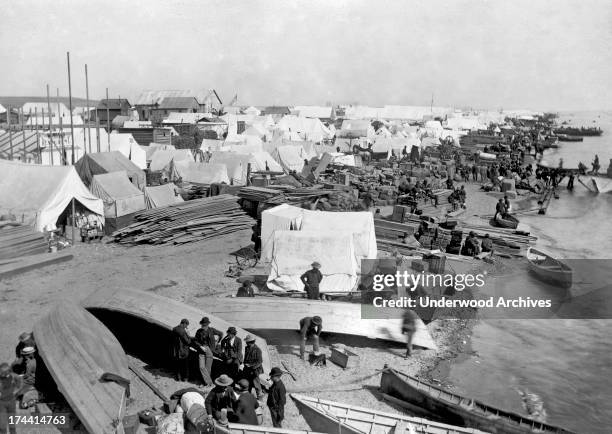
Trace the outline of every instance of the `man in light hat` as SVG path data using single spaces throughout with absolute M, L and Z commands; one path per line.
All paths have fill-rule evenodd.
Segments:
M 189 324 L 189 320 L 184 318 L 179 322 L 181 323 L 172 329 L 172 343 L 171 354 L 175 364 L 175 379 L 178 381 L 187 381 L 189 378 L 189 363 L 190 345 L 192 344 L 192 340 L 187 331 Z
M 22 381 L 20 377 L 12 372 L 8 363 L 2 363 L 0 366 L 0 433 L 6 433 L 6 427 L 9 421 L 8 416 L 16 414 L 16 395 L 21 389 L 22 385 Z M 9 430 L 11 434 L 17 433 L 15 425 L 9 425 Z
M 300 358 L 304 360 L 305 354 L 305 349 L 306 343 L 309 337 L 313 337 L 313 351 L 319 351 L 319 337 L 322 331 L 322 318 L 319 316 L 314 316 L 312 317 L 305 317 L 300 320 L 299 324 L 301 337 L 300 346 Z
M 214 380 L 215 387 L 210 391 L 205 400 L 205 406 L 209 419 L 215 418 L 214 419 L 221 424 L 227 425 L 228 418 L 227 417 L 228 411 L 233 413 L 233 404 L 235 400 L 235 396 L 231 386 L 233 383 L 233 379 L 224 374 Z
M 305 272 L 300 278 L 304 284 L 307 295 L 309 299 L 319 299 L 319 287 L 323 277 L 322 273 L 320 272 L 321 264 L 315 261 L 310 265 L 312 265 L 312 269 Z
M 284 407 L 286 403 L 286 389 L 284 384 L 281 379 L 282 371 L 279 367 L 273 367 L 269 375 L 272 381 L 272 385 L 269 390 L 266 404 L 270 411 L 273 426 L 277 428 L 281 428 L 284 417 Z
M 234 411 L 233 416 L 230 421 L 237 423 L 251 425 L 258 425 L 256 409 L 259 408 L 259 404 L 257 400 L 249 391 L 249 381 L 245 379 L 241 379 L 235 384 L 234 389 L 236 393 L 236 399 L 233 406 Z
M 199 350 L 199 368 L 204 385 L 209 387 L 213 382 L 211 376 L 214 353 L 217 348 L 218 341 L 222 339 L 224 333 L 210 326 L 211 320 L 207 317 L 203 317 L 200 322 L 201 328 L 196 332 L 194 340 Z
M 34 338 L 31 332 L 23 332 L 19 337 L 19 341 L 15 349 L 15 353 L 16 359 L 11 365 L 14 371 L 18 374 L 24 373 L 19 371 L 20 366 L 23 366 L 23 358 L 21 353 L 23 348 L 30 347 L 36 348 Z
M 249 393 L 254 387 L 256 390 L 258 400 L 262 395 L 262 388 L 259 379 L 259 375 L 263 373 L 263 358 L 261 349 L 255 343 L 256 339 L 251 335 L 247 335 L 245 339 L 246 345 L 244 360 L 244 368 L 242 372 L 245 379 L 249 381 Z
M 237 331 L 235 327 L 229 327 L 226 335 L 221 341 L 220 345 L 226 369 L 226 374 L 232 378 L 236 378 L 238 374 L 239 368 L 243 361 L 242 340 L 237 335 Z

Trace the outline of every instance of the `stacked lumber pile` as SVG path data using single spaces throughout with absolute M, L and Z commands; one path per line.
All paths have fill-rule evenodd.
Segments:
M 49 248 L 48 244 L 43 234 L 34 230 L 34 228 L 14 222 L 0 222 L 0 260 L 5 259 L 38 254 L 47 252 Z
M 157 244 L 171 243 L 176 244 L 182 244 L 209 239 L 252 227 L 253 221 L 238 205 L 236 196 L 224 194 L 217 196 L 195 200 L 145 211 L 135 216 L 135 223 L 113 233 L 115 241 L 124 244 L 136 244 L 140 243 Z
M 210 186 L 208 185 L 184 182 L 181 184 L 180 193 L 182 198 L 186 201 L 208 197 L 209 196 Z
M 246 187 L 242 187 L 239 191 L 237 196 L 243 199 L 255 202 L 265 202 L 282 194 L 283 190 L 279 188 L 267 188 L 261 187 L 250 186 Z

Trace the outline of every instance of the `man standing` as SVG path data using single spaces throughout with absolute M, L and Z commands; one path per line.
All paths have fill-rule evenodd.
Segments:
M 237 394 L 237 398 L 233 405 L 234 411 L 233 418 L 232 418 L 235 423 L 251 425 L 258 425 L 256 410 L 260 406 L 257 400 L 249 391 L 249 381 L 245 379 L 241 379 L 234 387 L 234 389 Z
M 205 408 L 209 418 L 226 424 L 227 420 L 227 416 L 228 408 L 231 412 L 235 400 L 235 396 L 231 386 L 233 383 L 233 379 L 224 374 L 214 380 L 215 387 L 210 391 L 205 400 Z
M 505 206 L 504 202 L 502 198 L 501 197 L 498 201 L 498 202 L 496 205 L 496 211 L 493 220 L 496 220 L 496 218 L 498 214 L 502 217 L 506 214 Z
M 221 341 L 220 346 L 226 365 L 226 373 L 232 378 L 237 378 L 239 368 L 243 361 L 242 342 L 240 338 L 235 335 L 237 335 L 237 331 L 235 327 L 229 327 L 226 335 Z
M 299 324 L 301 337 L 300 348 L 300 358 L 304 360 L 305 354 L 305 350 L 306 342 L 311 335 L 313 338 L 313 351 L 315 352 L 319 351 L 319 337 L 321 333 L 322 329 L 322 318 L 319 316 L 314 316 L 312 317 L 305 317 L 300 320 Z
M 179 325 L 173 328 L 172 333 L 172 345 L 171 354 L 175 364 L 176 381 L 187 381 L 189 378 L 189 357 L 190 347 L 192 340 L 187 331 L 189 324 L 188 319 L 182 319 Z
M 2 363 L 0 366 L 0 433 L 6 433 L 7 424 L 9 426 L 9 430 L 11 434 L 17 433 L 15 425 L 9 425 L 9 416 L 16 414 L 16 395 L 21 388 L 22 381 L 19 376 L 11 372 L 10 366 L 6 363 Z
M 245 338 L 246 346 L 244 360 L 244 364 L 243 375 L 245 379 L 249 381 L 249 393 L 254 387 L 256 390 L 258 400 L 262 395 L 262 388 L 259 379 L 259 375 L 263 373 L 263 368 L 262 366 L 263 362 L 262 351 L 255 343 L 256 339 L 250 335 Z
M 200 322 L 201 328 L 196 332 L 194 340 L 199 349 L 199 353 L 198 357 L 199 361 L 199 368 L 204 385 L 207 386 L 212 385 L 213 382 L 211 376 L 214 352 L 217 347 L 217 341 L 221 340 L 224 334 L 210 326 L 210 319 L 207 317 L 203 317 Z
M 406 335 L 407 339 L 406 349 L 406 353 L 405 358 L 411 357 L 412 353 L 412 344 L 414 335 L 416 331 L 418 317 L 416 313 L 410 309 L 406 309 L 403 316 L 402 333 Z
M 304 285 L 309 299 L 313 299 L 314 300 L 319 299 L 319 285 L 323 278 L 321 271 L 320 273 L 321 264 L 315 261 L 311 264 L 312 268 L 303 274 L 300 278 Z
M 272 385 L 268 392 L 267 405 L 270 411 L 273 427 L 282 428 L 282 422 L 284 418 L 284 407 L 286 403 L 286 389 L 281 379 L 282 373 L 281 369 L 277 367 L 273 367 L 270 373 L 270 377 L 272 381 Z

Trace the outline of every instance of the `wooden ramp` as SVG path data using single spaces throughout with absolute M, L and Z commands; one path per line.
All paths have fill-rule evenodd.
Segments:
M 304 317 L 317 315 L 323 317 L 323 332 L 337 333 L 361 336 L 373 339 L 381 339 L 404 343 L 407 339 L 401 332 L 402 323 L 401 310 L 389 308 L 384 309 L 356 303 L 299 299 L 291 299 L 283 297 L 225 298 L 212 297 L 207 300 L 210 312 L 242 327 L 253 329 L 274 329 L 297 330 L 299 326 L 299 320 Z M 429 349 L 438 349 L 423 321 L 419 320 L 418 328 L 413 341 L 414 345 Z M 362 307 L 365 314 L 376 312 L 379 319 L 362 319 Z
M 71 260 L 73 257 L 71 250 L 67 250 L 59 253 L 43 253 L 32 255 L 0 260 L 0 280 L 42 267 L 59 263 Z
M 124 314 L 138 318 L 161 327 L 167 330 L 171 330 L 180 323 L 181 319 L 186 318 L 194 325 L 198 324 L 202 317 L 207 316 L 211 319 L 211 326 L 225 333 L 230 326 L 235 326 L 240 337 L 245 345 L 244 339 L 248 333 L 236 322 L 230 319 L 222 319 L 210 313 L 171 299 L 148 292 L 126 289 L 112 289 L 105 291 L 98 291 L 83 301 L 82 305 L 87 309 L 105 310 Z M 253 335 L 256 339 L 256 343 L 262 351 L 264 373 L 267 374 L 271 368 L 271 362 L 267 342 L 261 337 Z
M 59 305 L 34 325 L 33 331 L 39 353 L 61 392 L 89 433 L 124 433 L 122 421 L 124 416 L 128 383 L 122 385 L 112 381 L 103 381 L 102 378 L 109 374 L 129 382 L 130 375 L 127 358 L 121 346 L 113 334 L 99 321 L 94 316 L 78 305 L 64 303 Z

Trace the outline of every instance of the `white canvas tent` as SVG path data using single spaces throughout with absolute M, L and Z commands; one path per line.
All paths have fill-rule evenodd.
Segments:
M 146 150 L 141 147 L 135 140 L 131 134 L 127 134 L 111 133 L 109 137 L 110 139 L 110 151 L 119 151 L 137 166 L 143 170 L 147 168 L 147 157 Z M 102 149 L 106 149 L 107 146 L 100 145 Z
M 125 171 L 119 171 L 108 173 L 94 175 L 90 188 L 92 193 L 104 201 L 104 212 L 105 218 L 116 218 L 131 214 L 145 209 L 145 204 L 144 193 L 134 186 L 130 181 Z
M 303 147 L 299 146 L 288 145 L 286 146 L 280 146 L 275 149 L 272 154 L 273 157 L 287 173 L 293 171 L 300 173 L 304 165 L 304 160 L 309 158 Z
M 46 227 L 54 228 L 58 218 L 69 205 L 73 198 L 92 212 L 100 216 L 102 223 L 104 213 L 103 202 L 88 191 L 73 166 L 53 166 L 33 165 L 9 161 L 0 159 L 0 214 L 6 214 L 10 213 L 16 216 L 18 220 L 31 225 L 41 232 Z
M 201 162 L 184 161 L 172 162 L 173 167 L 171 170 L 172 176 L 172 180 L 175 181 L 179 179 L 184 182 L 203 184 L 222 183 L 230 184 L 226 164 L 205 163 Z
M 264 263 L 269 263 L 272 259 L 272 251 L 274 236 L 274 232 L 278 230 L 299 230 L 301 226 L 302 215 L 304 210 L 300 208 L 286 204 L 283 204 L 266 210 L 262 212 L 261 241 L 261 249 L 260 260 Z
M 169 170 L 170 168 L 170 164 L 173 160 L 174 162 L 183 161 L 195 161 L 191 150 L 187 149 L 168 149 L 164 150 L 158 150 L 153 154 L 149 168 L 151 172 Z
M 144 192 L 146 207 L 146 209 L 149 209 L 166 206 L 182 202 L 184 201 L 182 197 L 176 194 L 176 189 L 174 183 L 164 184 L 165 185 L 145 187 Z

